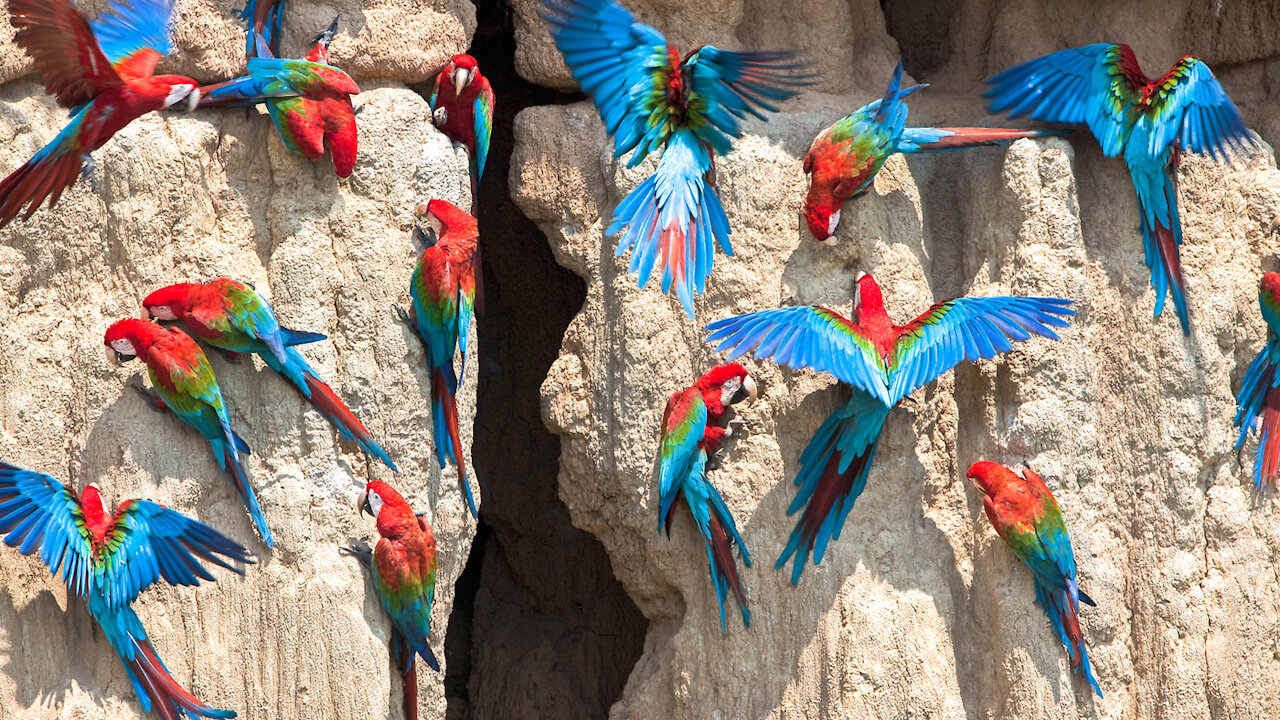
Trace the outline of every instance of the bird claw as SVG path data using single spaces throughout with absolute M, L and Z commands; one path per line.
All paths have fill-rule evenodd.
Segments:
M 407 325 L 412 329 L 416 328 L 416 323 L 412 311 L 407 311 L 398 304 L 394 304 L 393 307 L 399 321 Z
M 93 158 L 91 154 L 86 153 L 82 155 L 83 166 L 80 171 L 79 177 L 90 186 L 91 190 L 96 194 L 98 190 L 96 178 L 94 172 L 96 166 Z
M 705 465 L 705 470 L 708 472 L 718 470 L 722 467 L 724 455 L 724 448 L 718 448 L 715 452 L 710 455 Z
M 344 553 L 356 558 L 366 569 L 370 568 L 371 562 L 372 550 L 366 544 L 353 542 L 351 545 L 339 546 L 339 552 Z
M 727 425 L 730 431 L 730 434 L 736 437 L 740 436 L 740 431 L 744 431 L 749 427 L 749 423 L 745 420 L 736 418 L 729 421 Z

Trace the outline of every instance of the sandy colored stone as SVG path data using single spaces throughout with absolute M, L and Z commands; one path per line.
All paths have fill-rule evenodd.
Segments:
M 408 302 L 408 280 L 418 253 L 409 238 L 414 205 L 426 197 L 443 197 L 465 207 L 469 203 L 465 157 L 426 125 L 423 98 L 399 86 L 371 87 L 359 96 L 360 159 L 350 180 L 337 180 L 328 159 L 313 162 L 287 151 L 266 116 L 233 111 L 146 115 L 96 152 L 95 188 L 77 183 L 56 206 L 0 231 L 0 320 L 8 338 L 0 352 L 0 458 L 78 484 L 97 481 L 111 504 L 132 496 L 153 499 L 211 524 L 251 548 L 258 562 L 241 577 L 217 571 L 219 582 L 196 589 L 157 587 L 142 596 L 136 607 L 173 675 L 203 699 L 252 720 L 384 717 L 401 695 L 387 658 L 388 620 L 357 563 L 338 549 L 354 539 L 377 539 L 373 523 L 355 512 L 354 497 L 371 477 L 392 482 L 432 521 L 440 550 L 431 644 L 440 660 L 455 580 L 465 563 L 475 526 L 462 504 L 454 469 L 439 471 L 431 444 L 428 378 L 419 341 L 396 319 L 391 306 Z M 232 365 L 210 352 L 235 427 L 254 449 L 249 468 L 277 547 L 270 552 L 259 542 L 238 496 L 220 473 L 204 440 L 172 417 L 153 413 L 127 385 L 146 375 L 139 362 L 116 369 L 106 359 L 101 335 L 112 320 L 137 313 L 144 294 L 167 283 L 222 275 L 250 281 L 271 300 L 282 324 L 329 336 L 301 350 L 401 466 L 397 475 L 343 441 L 300 395 L 255 359 Z M 135 718 L 140 711 L 123 669 L 83 608 L 36 560 L 0 547 L 0 716 L 16 718 Z M 0 88 L 0 169 L 14 168 L 58 131 L 64 116 L 29 78 Z M 421 717 L 444 718 L 443 676 L 424 668 L 419 675 Z M 464 445 L 470 445 L 476 375 L 468 369 L 459 396 Z

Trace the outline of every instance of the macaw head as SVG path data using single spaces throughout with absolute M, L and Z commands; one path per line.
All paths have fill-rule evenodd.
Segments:
M 475 218 L 465 211 L 445 200 L 433 199 L 428 202 L 418 206 L 417 213 L 420 217 L 425 217 L 427 223 L 431 230 L 440 238 L 451 232 L 474 237 L 477 231 L 477 222 Z
M 758 386 L 748 374 L 745 368 L 737 363 L 726 363 L 715 367 L 700 377 L 696 385 L 703 394 L 709 405 L 713 407 L 718 403 L 718 407 L 725 408 L 742 401 L 754 402 L 758 397 Z
M 478 66 L 476 61 L 472 56 L 465 54 L 458 54 L 453 57 L 445 71 L 448 75 L 453 85 L 456 95 L 461 95 L 464 89 L 470 85 L 478 73 Z
M 124 318 L 112 324 L 107 330 L 104 337 L 104 343 L 108 349 L 108 359 L 118 363 L 126 362 L 136 357 L 140 357 L 145 360 L 147 351 L 164 329 L 149 319 L 131 318 Z
M 175 75 L 161 75 L 145 79 L 148 83 L 154 87 L 158 96 L 163 93 L 162 108 L 168 108 L 180 102 L 185 101 L 187 111 L 191 112 L 195 110 L 200 99 L 199 84 L 191 78 Z
M 855 277 L 852 319 L 855 324 L 862 324 L 864 318 L 873 315 L 882 315 L 886 314 L 882 292 L 872 275 L 859 271 Z
M 998 463 L 990 461 L 979 461 L 970 466 L 966 476 L 985 494 L 989 496 L 994 496 L 1007 484 L 1011 481 L 1017 482 L 1018 477 L 1013 471 Z
M 812 235 L 820 242 L 829 246 L 834 246 L 838 243 L 834 235 L 840 219 L 840 205 L 822 201 L 805 200 L 802 212 L 806 223 Z
M 386 482 L 378 481 L 370 481 L 359 495 L 357 501 L 358 513 L 366 513 L 375 518 L 379 534 L 384 537 L 396 537 L 406 521 L 416 525 L 417 519 L 408 503 L 399 492 Z
M 179 283 L 162 288 L 151 293 L 142 301 L 143 309 L 148 315 L 157 319 L 169 321 L 182 319 L 190 312 L 192 283 Z

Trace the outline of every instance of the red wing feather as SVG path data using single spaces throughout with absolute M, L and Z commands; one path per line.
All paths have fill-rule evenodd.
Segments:
M 82 14 L 66 0 L 9 0 L 11 22 L 17 30 L 15 40 L 33 59 L 43 85 L 59 104 L 68 107 L 76 107 L 87 103 L 105 89 L 121 83 L 119 76 L 102 52 L 88 23 Z
M 48 206 L 54 206 L 64 189 L 73 184 L 77 178 L 81 165 L 80 155 L 73 153 L 57 154 L 51 161 L 39 162 L 34 158 L 13 172 L 0 183 L 0 227 L 5 226 L 27 207 L 24 219 L 29 218 L 46 198 L 52 196 Z

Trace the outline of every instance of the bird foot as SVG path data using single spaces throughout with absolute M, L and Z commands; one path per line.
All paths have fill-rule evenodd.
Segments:
M 340 546 L 339 552 L 353 556 L 367 569 L 371 567 L 371 562 L 372 550 L 366 544 L 357 541 L 345 546 Z
M 715 452 L 710 455 L 705 465 L 705 470 L 709 472 L 718 470 L 723 466 L 724 448 L 718 448 Z
M 745 434 L 749 425 L 746 420 L 736 418 L 731 420 L 727 423 L 731 435 L 738 437 L 742 434 Z
M 413 310 L 407 311 L 398 304 L 392 306 L 399 321 L 410 327 L 410 329 L 416 329 L 416 318 Z
M 81 156 L 83 164 L 79 175 L 80 179 L 87 183 L 95 194 L 98 192 L 98 188 L 96 178 L 94 171 L 96 166 L 92 154 L 86 153 Z

